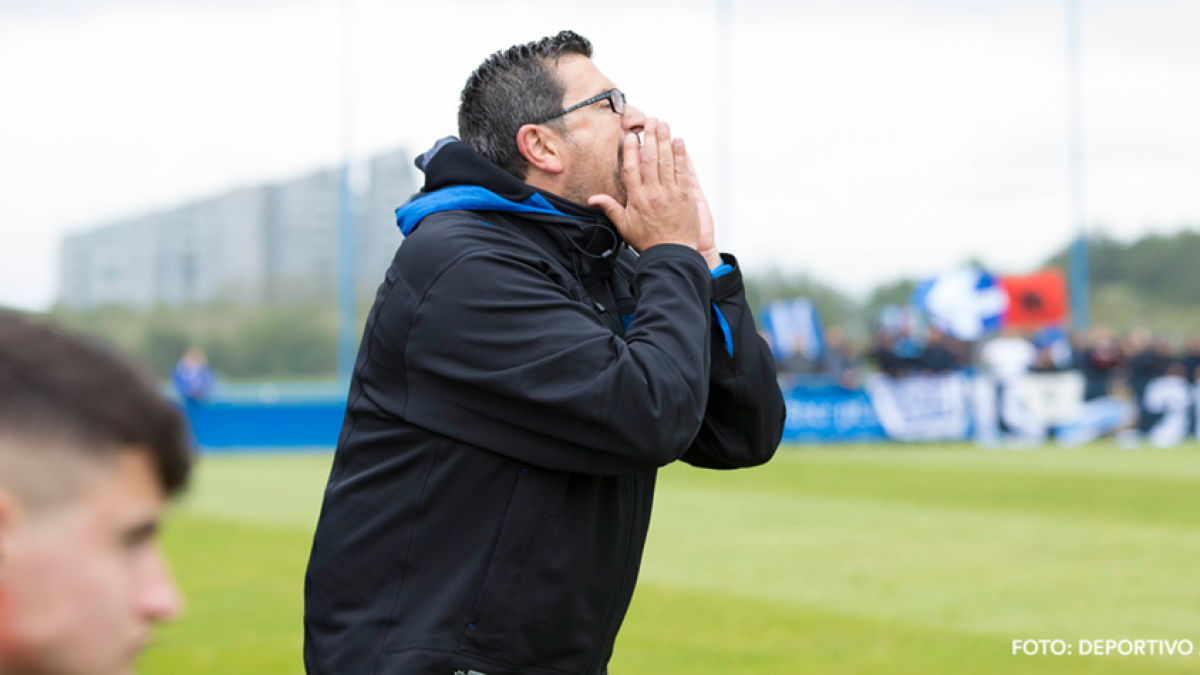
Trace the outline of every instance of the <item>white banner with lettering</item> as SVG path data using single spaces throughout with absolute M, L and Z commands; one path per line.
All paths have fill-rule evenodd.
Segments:
M 986 448 L 1000 445 L 1035 446 L 1044 442 L 1053 428 L 1056 439 L 1064 445 L 1074 446 L 1089 442 L 1135 423 L 1137 418 L 1136 408 L 1128 402 L 1110 396 L 1084 402 L 1085 380 L 1079 372 L 1069 371 L 1059 373 L 1033 374 L 1004 378 L 979 377 L 974 382 L 975 441 Z
M 971 424 L 968 402 L 969 380 L 962 375 L 917 376 L 895 379 L 881 375 L 870 378 L 866 383 L 866 391 L 878 418 L 889 438 L 904 441 L 962 440 L 968 437 Z

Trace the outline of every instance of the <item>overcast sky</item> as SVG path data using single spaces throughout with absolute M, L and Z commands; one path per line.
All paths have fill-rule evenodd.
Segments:
M 732 235 L 719 242 L 753 272 L 773 266 L 803 272 L 858 294 L 895 277 L 930 274 L 974 256 L 1003 272 L 1026 271 L 1070 239 L 1067 163 L 1065 33 L 1062 0 L 738 0 L 734 2 Z M 58 247 L 63 234 L 217 193 L 238 185 L 283 179 L 338 161 L 341 154 L 341 6 L 337 1 L 231 0 L 6 0 L 0 4 L 0 305 L 42 310 L 57 297 Z M 418 152 L 455 130 L 456 99 L 468 74 L 492 51 L 569 28 L 593 39 L 597 65 L 646 113 L 664 118 L 688 142 L 711 197 L 716 173 L 716 5 L 665 0 L 518 3 L 355 0 L 353 7 L 353 150 L 360 158 L 402 147 Z M 1200 224 L 1200 5 L 1193 0 L 1083 0 L 1087 218 L 1122 238 Z

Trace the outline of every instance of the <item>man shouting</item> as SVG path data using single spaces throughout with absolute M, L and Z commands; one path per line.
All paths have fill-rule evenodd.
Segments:
M 310 675 L 603 674 L 634 589 L 650 517 L 657 468 L 679 460 L 704 468 L 728 469 L 759 465 L 772 458 L 781 436 L 785 411 L 768 348 L 757 335 L 735 258 L 718 253 L 710 214 L 681 139 L 673 139 L 668 125 L 627 104 L 623 93 L 594 66 L 590 42 L 568 31 L 494 54 L 470 76 L 461 96 L 458 139 L 445 138 L 416 160 L 426 177 L 423 190 L 396 212 L 405 240 L 380 288 L 366 326 L 306 578 L 305 661 Z

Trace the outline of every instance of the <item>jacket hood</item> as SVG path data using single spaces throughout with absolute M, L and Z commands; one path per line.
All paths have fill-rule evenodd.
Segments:
M 425 173 L 425 183 L 421 190 L 396 210 L 397 224 L 405 236 L 409 235 L 425 217 L 439 212 L 453 210 L 507 211 L 570 219 L 586 223 L 608 222 L 600 212 L 586 208 L 548 192 L 530 186 L 485 158 L 468 145 L 451 136 L 441 139 L 430 149 L 416 158 L 415 165 Z

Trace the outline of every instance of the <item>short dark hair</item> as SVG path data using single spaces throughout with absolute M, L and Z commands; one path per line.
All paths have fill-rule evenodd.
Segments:
M 151 379 L 98 343 L 10 314 L 0 313 L 0 435 L 39 446 L 58 442 L 72 451 L 102 460 L 128 448 L 149 452 L 161 486 L 167 494 L 175 494 L 185 487 L 192 463 L 189 435 L 179 411 L 159 393 Z
M 482 155 L 518 178 L 524 180 L 529 164 L 518 150 L 517 133 L 522 125 L 545 119 L 562 110 L 565 88 L 552 67 L 562 56 L 573 54 L 591 58 L 592 46 L 589 40 L 569 30 L 564 30 L 556 35 L 494 53 L 470 75 L 462 92 L 458 116 L 459 138 Z M 560 118 L 546 123 L 562 131 L 565 126 Z

